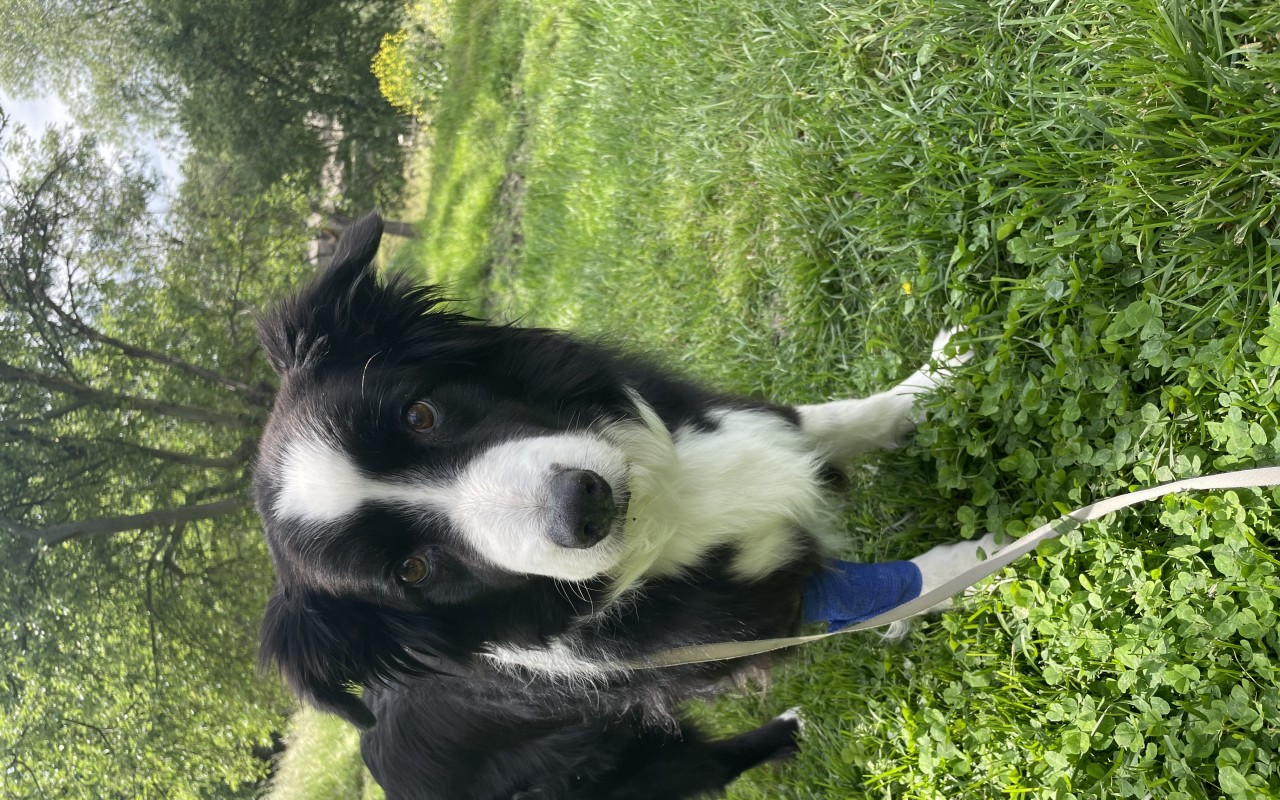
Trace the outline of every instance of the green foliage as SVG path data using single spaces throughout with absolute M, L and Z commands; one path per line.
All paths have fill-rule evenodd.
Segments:
M 445 12 L 440 1 L 419 0 L 405 6 L 405 27 L 394 33 L 385 35 L 372 63 L 372 69 L 384 97 L 399 111 L 429 122 L 431 108 L 436 104 L 447 79 L 443 61 L 443 37 L 447 32 L 442 24 Z
M 1275 4 L 1242 0 L 1032 3 L 904 0 L 861 2 L 606 0 L 508 3 L 457 1 L 446 55 L 452 83 L 440 99 L 423 243 L 401 253 L 483 311 L 591 332 L 621 329 L 633 345 L 674 355 L 694 373 L 737 389 L 806 402 L 873 391 L 910 372 L 943 322 L 963 322 L 977 357 L 936 401 L 913 446 L 857 475 L 847 522 L 852 556 L 902 558 L 960 534 L 1019 533 L 1073 506 L 1138 485 L 1279 460 L 1276 381 L 1280 350 L 1275 176 L 1280 75 Z M 895 647 L 856 637 L 806 649 L 764 694 L 724 700 L 701 712 L 717 730 L 739 730 L 791 705 L 804 707 L 812 724 L 798 762 L 739 781 L 731 797 L 1273 797 L 1280 794 L 1280 678 L 1276 668 L 1277 492 L 1178 496 L 1089 526 L 1017 564 Z
M 426 182 L 432 186 L 432 198 L 422 230 L 431 232 L 403 248 L 397 256 L 398 263 L 470 265 L 458 289 L 466 297 L 477 298 L 478 288 L 471 285 L 493 271 L 497 263 L 507 264 L 512 246 L 510 230 L 489 231 L 488 220 L 518 215 L 519 211 L 495 213 L 497 206 L 517 202 L 519 193 L 508 179 L 508 161 L 516 158 L 522 126 L 510 101 L 521 59 L 520 37 L 527 18 L 522 4 L 483 0 L 475 3 L 453 4 L 440 29 L 444 37 L 443 70 L 450 80 L 432 114 L 433 139 Z
M 272 733 L 282 725 L 283 692 L 253 673 L 257 628 L 269 582 L 269 561 L 246 492 L 257 421 L 272 396 L 247 312 L 302 269 L 305 199 L 287 184 L 255 199 L 219 194 L 228 165 L 192 157 L 183 194 L 173 200 L 165 225 L 146 214 L 151 188 L 130 159 L 107 160 L 93 141 L 50 132 L 39 145 L 16 143 L 0 199 L 4 246 L 0 253 L 0 559 L 0 714 L 0 748 L 7 764 L 0 785 L 4 797 L 169 797 L 246 796 L 266 773 Z
M 276 681 L 253 674 L 256 632 L 270 579 L 269 559 L 248 496 L 249 462 L 272 391 L 269 371 L 254 340 L 252 311 L 298 280 L 311 231 L 304 220 L 327 202 L 358 210 L 394 202 L 403 180 L 401 138 L 409 126 L 381 101 L 368 65 L 381 36 L 397 27 L 400 4 L 394 0 L 370 2 L 94 2 L 0 0 L 0 84 L 20 93 L 62 92 L 88 127 L 116 140 L 113 148 L 55 131 L 39 143 L 8 145 L 0 195 L 0 622 L 0 752 L 5 753 L 0 794 L 6 797 L 251 797 L 268 770 L 273 733 L 282 727 L 285 699 Z M 160 127 L 177 120 L 193 149 L 184 166 L 184 183 L 163 217 L 151 214 L 155 186 L 123 143 L 137 126 Z M 338 200 L 321 197 L 338 183 Z
M 167 88 L 150 69 L 153 62 L 144 48 L 139 48 L 136 23 L 141 6 L 134 3 L 102 3 L 95 0 L 0 0 L 0 84 L 10 96 L 27 97 L 55 94 L 80 114 L 83 126 L 95 132 L 130 135 L 140 129 L 155 129 L 163 122 L 170 99 Z
M 195 150 L 239 160 L 255 179 L 255 195 L 287 177 L 303 176 L 314 187 L 337 178 L 341 182 L 343 210 L 362 213 L 373 205 L 394 203 L 403 185 L 403 155 L 399 138 L 408 132 L 408 123 L 384 103 L 375 102 L 377 83 L 368 67 L 382 37 L 396 29 L 403 9 L 400 0 L 151 0 L 104 4 L 87 0 L 0 0 L 0 85 L 16 96 L 57 92 L 68 102 L 81 126 L 126 141 L 140 128 L 167 130 L 177 123 Z
M 338 164 L 345 209 L 360 211 L 394 199 L 402 185 L 403 162 L 398 138 L 408 130 L 390 107 L 375 101 L 378 86 L 368 66 L 383 36 L 395 29 L 401 8 L 398 0 L 286 0 L 147 0 L 140 23 L 145 36 L 140 43 L 167 78 L 181 88 L 177 117 L 196 149 L 240 159 L 258 171 L 258 192 L 289 176 L 305 176 L 306 182 L 321 184 L 328 158 Z

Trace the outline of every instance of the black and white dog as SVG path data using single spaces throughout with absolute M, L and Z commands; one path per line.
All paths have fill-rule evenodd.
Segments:
M 382 222 L 372 214 L 346 232 L 330 269 L 260 320 L 261 339 L 282 383 L 256 465 L 256 492 L 279 579 L 264 619 L 262 655 L 306 701 L 364 727 L 364 759 L 390 798 L 686 798 L 718 793 L 745 769 L 793 754 L 799 721 L 789 713 L 731 739 L 711 741 L 680 717 L 679 702 L 719 691 L 729 680 L 767 664 L 767 656 L 661 669 L 636 669 L 633 662 L 670 647 L 791 635 L 799 624 L 801 585 L 822 563 L 829 522 L 827 482 L 832 469 L 857 454 L 897 444 L 912 428 L 912 401 L 938 383 L 943 372 L 926 366 L 889 391 L 865 398 L 792 408 L 708 391 L 637 359 L 556 332 L 488 324 L 443 310 L 436 290 L 396 277 L 379 283 L 372 266 Z M 928 589 L 973 562 L 980 543 L 933 550 L 917 559 Z

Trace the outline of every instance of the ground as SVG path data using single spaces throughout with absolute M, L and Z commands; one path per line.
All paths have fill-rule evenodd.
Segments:
M 422 238 L 398 250 L 391 265 L 443 283 L 474 312 L 601 335 L 665 356 L 699 379 L 797 404 L 873 392 L 910 373 L 940 326 L 963 325 L 975 357 L 929 405 L 929 419 L 906 449 L 866 460 L 849 491 L 847 556 L 899 559 L 957 537 L 1020 533 L 1077 504 L 1167 479 L 1278 462 L 1276 382 L 1280 361 L 1276 156 L 1280 155 L 1280 9 L 1264 2 L 967 2 L 756 0 L 457 0 L 447 6 L 446 84 L 428 120 L 417 184 Z M 1278 492 L 1243 491 L 1180 496 L 1116 515 L 1041 549 L 895 644 L 864 633 L 805 648 L 769 684 L 693 712 L 726 734 L 798 705 L 809 720 L 803 754 L 790 765 L 755 772 L 734 786 L 731 798 L 1280 797 L 1280 643 L 1276 631 Z

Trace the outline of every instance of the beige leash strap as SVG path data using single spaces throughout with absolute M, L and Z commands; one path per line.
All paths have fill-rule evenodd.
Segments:
M 884 626 L 920 614 L 996 572 L 1046 541 L 1113 512 L 1178 492 L 1205 490 L 1223 490 L 1280 486 L 1280 467 L 1274 466 L 1228 472 L 1166 483 L 1127 494 L 1109 498 L 1084 506 L 1038 528 L 999 550 L 988 558 L 936 588 L 875 617 L 829 633 L 673 648 L 627 664 L 632 669 L 658 668 L 723 660 L 753 655 L 820 640 L 832 636 Z

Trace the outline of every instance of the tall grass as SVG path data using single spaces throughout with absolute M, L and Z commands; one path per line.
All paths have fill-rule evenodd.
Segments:
M 611 332 L 726 387 L 799 403 L 871 392 L 911 371 L 943 323 L 962 323 L 978 356 L 939 398 L 911 448 L 868 460 L 850 495 L 849 555 L 906 557 L 934 543 L 993 530 L 1015 535 L 1070 506 L 1154 481 L 1279 461 L 1276 386 L 1280 357 L 1277 214 L 1280 179 L 1280 5 L 1252 0 L 522 0 L 454 0 L 446 89 L 437 108 L 424 239 L 397 257 L 489 314 L 594 333 Z M 739 781 L 733 798 L 1280 797 L 1280 644 L 1276 632 L 1278 492 L 1178 497 L 1092 525 L 1020 563 L 896 646 L 865 635 L 807 649 L 763 691 L 694 711 L 726 733 L 798 704 L 811 718 L 805 751 L 794 764 Z
M 364 768 L 359 755 L 359 730 L 334 717 L 309 709 L 302 709 L 292 717 L 285 739 L 285 748 L 276 765 L 276 770 L 264 800 L 382 800 L 382 793 Z

